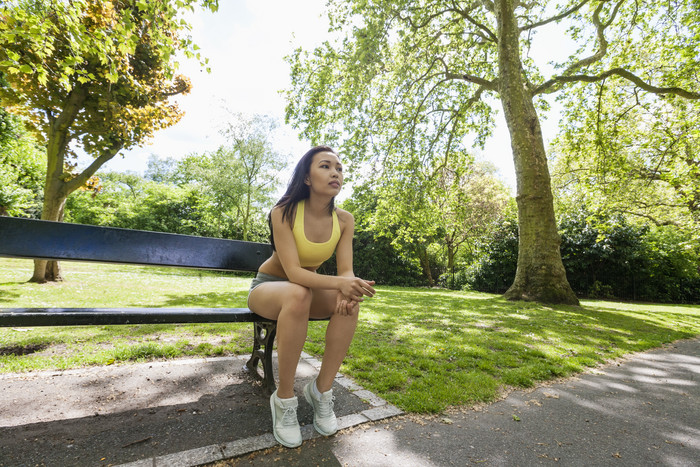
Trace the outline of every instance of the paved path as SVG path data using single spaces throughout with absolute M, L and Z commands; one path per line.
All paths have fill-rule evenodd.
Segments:
M 466 410 L 433 417 L 402 416 L 354 428 L 331 438 L 313 440 L 294 450 L 276 448 L 238 459 L 228 465 L 281 466 L 522 466 L 551 465 L 582 466 L 700 466 L 700 338 L 678 342 L 665 348 L 635 355 L 618 364 L 613 364 L 576 378 L 544 386 L 532 391 L 514 391 L 507 398 L 477 410 Z
M 382 419 L 396 413 L 396 409 L 344 378 L 337 380 L 338 412 L 346 429 L 331 438 L 316 437 L 310 424 L 311 414 L 305 403 L 300 403 L 300 418 L 306 440 L 300 449 L 277 448 L 269 431 L 269 407 L 266 396 L 230 365 L 242 365 L 242 359 L 218 359 L 95 368 L 88 370 L 0 376 L 0 465 L 95 465 L 166 466 L 206 464 L 225 465 L 417 466 L 504 465 L 644 466 L 649 465 L 700 466 L 700 338 L 675 343 L 663 349 L 642 353 L 582 376 L 528 391 L 515 391 L 502 400 L 476 410 L 453 411 L 439 416 L 403 415 Z M 312 377 L 318 362 L 309 358 L 300 365 L 300 386 Z
M 0 378 L 0 466 L 93 466 L 102 465 L 159 466 L 200 465 L 278 445 L 270 431 L 270 415 L 269 398 L 260 386 L 242 370 L 247 357 L 232 357 L 99 367 L 76 370 L 4 375 Z M 395 415 L 400 411 L 346 378 L 338 377 L 334 384 L 339 424 L 344 428 Z M 301 395 L 303 385 L 315 376 L 321 363 L 305 354 L 297 370 L 296 392 Z M 312 409 L 300 398 L 299 417 L 305 439 L 318 436 L 312 427 Z

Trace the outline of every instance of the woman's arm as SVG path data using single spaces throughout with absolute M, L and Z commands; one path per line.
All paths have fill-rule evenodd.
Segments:
M 354 218 L 351 213 L 337 208 L 337 213 L 342 230 L 342 234 L 336 249 L 336 253 L 337 275 L 343 277 L 355 277 L 353 269 L 353 246 L 352 244 L 354 236 Z M 349 298 L 339 291 L 337 300 L 336 313 L 343 315 L 352 314 L 358 312 L 358 303 L 364 299 L 361 296 L 359 300 Z M 373 286 L 375 281 L 364 281 L 368 287 L 364 287 L 364 295 L 373 296 L 375 292 Z
M 341 228 L 341 235 L 336 250 L 337 275 L 347 277 L 355 277 L 353 270 L 353 249 L 352 245 L 354 234 L 354 218 L 350 212 L 338 209 L 336 210 Z

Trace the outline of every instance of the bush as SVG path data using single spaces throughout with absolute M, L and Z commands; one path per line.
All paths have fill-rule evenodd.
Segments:
M 621 217 L 598 217 L 584 211 L 563 216 L 560 223 L 561 252 L 569 283 L 576 294 L 583 297 L 608 299 L 612 298 L 659 302 L 700 303 L 700 256 L 697 245 L 690 241 L 682 231 L 671 226 L 658 227 L 632 225 Z M 468 288 L 489 293 L 504 293 L 514 280 L 517 265 L 518 235 L 516 220 L 509 220 L 502 225 L 491 240 L 482 249 L 483 255 L 473 266 L 462 271 L 455 277 L 454 282 L 464 280 Z
M 369 280 L 374 280 L 380 285 L 411 286 L 420 286 L 425 284 L 420 268 L 404 258 L 397 252 L 386 237 L 375 238 L 371 232 L 359 230 L 355 232 L 354 244 L 353 267 L 356 276 Z M 335 256 L 319 268 L 319 273 L 330 274 L 335 274 L 336 270 Z
M 516 219 L 506 219 L 495 232 L 491 240 L 482 247 L 482 256 L 474 265 L 471 272 L 467 271 L 464 276 L 469 278 L 470 283 L 466 284 L 471 289 L 484 292 L 497 293 L 504 293 L 514 281 L 517 266 L 518 246 L 518 228 Z
M 472 285 L 474 278 L 474 267 L 462 267 L 455 269 L 455 273 L 447 272 L 439 276 L 438 285 L 441 287 L 453 290 L 472 290 Z
M 680 230 L 670 226 L 661 227 L 632 225 L 621 217 L 598 218 L 585 212 L 563 217 L 560 226 L 562 237 L 562 255 L 569 282 L 577 294 L 594 298 L 614 298 L 661 302 L 700 302 L 700 263 L 696 250 Z

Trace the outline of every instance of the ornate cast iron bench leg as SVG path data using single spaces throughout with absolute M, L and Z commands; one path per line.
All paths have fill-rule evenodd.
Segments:
M 270 322 L 264 321 L 254 323 L 254 340 L 253 349 L 251 357 L 246 364 L 246 366 L 253 376 L 263 381 L 263 385 L 268 393 L 271 394 L 276 390 L 276 386 L 274 376 L 272 356 L 274 342 L 276 334 L 276 322 Z M 258 368 L 259 362 L 262 362 L 263 370 L 263 375 L 260 375 Z

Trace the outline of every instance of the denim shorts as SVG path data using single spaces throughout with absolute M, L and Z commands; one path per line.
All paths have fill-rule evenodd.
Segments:
M 262 284 L 266 282 L 288 281 L 288 279 L 260 272 L 257 272 L 256 277 L 253 278 L 249 291 L 249 296 L 252 291 L 257 287 Z

